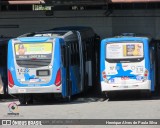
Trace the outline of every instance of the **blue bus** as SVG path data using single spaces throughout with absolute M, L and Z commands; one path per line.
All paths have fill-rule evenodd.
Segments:
M 100 73 L 101 91 L 106 93 L 108 97 L 116 96 L 114 95 L 115 93 L 122 91 L 139 91 L 146 96 L 150 94 L 151 92 L 155 91 L 156 79 L 156 70 L 155 72 L 156 66 L 156 60 L 155 55 L 156 51 L 155 49 L 155 45 L 150 38 L 144 37 L 129 36 L 125 35 L 127 36 L 120 36 L 113 38 L 107 38 L 102 40 L 101 43 L 100 64 Z
M 69 100 L 72 95 L 77 94 L 86 90 L 93 85 L 94 81 L 96 77 L 93 72 L 96 66 L 94 57 L 95 51 L 95 44 L 97 40 L 97 36 L 91 27 L 63 27 L 44 31 L 25 34 L 17 38 L 9 40 L 8 51 L 8 86 L 9 94 L 18 94 L 20 103 L 25 104 L 33 103 L 33 97 L 37 94 L 50 94 L 56 97 L 62 96 L 63 98 L 67 97 Z

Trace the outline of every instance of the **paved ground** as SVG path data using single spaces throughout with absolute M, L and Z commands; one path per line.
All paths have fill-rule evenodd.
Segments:
M 155 97 L 151 99 L 131 98 L 124 99 L 120 98 L 115 100 L 109 101 L 108 100 L 102 101 L 101 99 L 95 98 L 91 98 L 87 97 L 89 98 L 79 98 L 74 100 L 69 103 L 63 102 L 62 101 L 58 102 L 37 102 L 32 105 L 27 105 L 23 106 L 19 105 L 19 103 L 17 99 L 1 99 L 0 102 L 0 119 L 160 119 L 160 97 Z M 10 115 L 8 115 L 9 112 L 8 105 L 14 102 L 20 106 L 18 106 L 18 110 L 19 116 L 14 117 Z M 84 126 L 80 125 L 82 126 L 59 126 L 65 128 L 71 127 L 75 128 L 84 127 L 84 128 L 91 127 L 103 127 L 105 126 Z M 141 127 L 148 128 L 156 126 L 129 126 L 134 128 Z M 116 127 L 117 128 L 121 127 L 128 128 L 128 126 L 115 126 L 117 125 L 111 126 L 110 125 L 105 127 Z M 160 127 L 160 125 L 156 127 Z M 46 127 L 50 127 L 52 126 L 48 126 Z M 58 126 L 54 126 L 54 127 L 58 127 Z

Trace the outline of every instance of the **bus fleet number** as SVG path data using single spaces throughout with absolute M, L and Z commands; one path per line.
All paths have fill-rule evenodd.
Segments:
M 25 73 L 23 72 L 29 72 L 30 69 L 17 69 L 17 71 L 23 73 L 21 72 Z

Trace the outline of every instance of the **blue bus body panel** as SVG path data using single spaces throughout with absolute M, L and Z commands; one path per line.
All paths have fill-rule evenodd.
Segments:
M 106 67 L 105 66 L 105 62 L 106 48 L 106 44 L 109 43 L 113 42 L 115 43 L 118 42 L 116 43 L 120 42 L 118 43 L 129 41 L 135 41 L 142 42 L 144 47 L 144 55 L 145 63 L 145 67 L 148 71 L 149 73 L 148 80 L 154 81 L 152 80 L 154 80 L 153 73 L 151 70 L 150 60 L 150 56 L 149 45 L 150 39 L 145 37 L 121 37 L 119 38 L 110 38 L 104 39 L 101 41 L 101 45 L 100 54 L 101 55 L 100 60 L 100 82 L 104 80 L 103 79 L 102 72 L 104 71 Z M 152 82 L 151 85 L 151 91 L 154 91 L 154 86 Z M 123 76 L 123 72 L 119 72 L 121 73 L 118 75 Z M 120 63 L 116 63 L 119 65 L 120 65 Z
M 80 85 L 80 76 L 78 75 L 79 71 L 79 67 L 77 65 L 75 66 L 71 66 L 70 69 L 70 75 L 71 73 L 70 78 L 71 76 L 70 80 L 72 81 L 72 93 L 73 95 L 79 93 L 80 91 L 80 89 L 78 89 L 78 85 Z
M 67 96 L 66 75 L 66 69 L 63 65 L 61 61 L 61 45 L 64 44 L 64 40 L 61 38 L 55 38 L 55 43 L 53 51 L 54 51 L 53 62 L 52 74 L 52 78 L 51 78 L 50 82 L 49 82 L 45 84 L 38 84 L 38 86 L 49 86 L 54 84 L 55 82 L 56 77 L 57 73 L 60 68 L 63 70 L 61 70 L 62 82 L 62 96 L 65 97 Z M 18 80 L 16 76 L 15 66 L 14 61 L 14 52 L 12 46 L 13 48 L 12 40 L 10 40 L 9 43 L 8 48 L 10 52 L 8 55 L 8 68 L 11 72 L 14 82 L 15 85 L 21 87 L 27 87 L 31 84 L 21 84 Z M 72 91 L 71 95 L 72 95 L 76 94 L 80 92 L 80 87 L 79 89 L 80 81 L 79 70 L 80 70 L 78 65 L 74 66 L 70 66 L 70 79 L 72 82 Z M 35 43 L 46 42 L 46 41 L 51 38 L 45 37 L 26 37 L 22 38 L 17 38 L 17 40 L 19 40 L 23 43 Z M 32 83 L 31 82 L 32 88 L 34 83 Z M 30 74 L 31 76 L 33 75 L 31 74 Z
M 70 69 L 70 81 L 72 81 L 72 90 L 71 94 L 73 95 L 79 93 L 80 92 L 80 88 L 79 90 L 78 86 L 80 83 L 80 78 L 77 73 L 79 72 L 79 67 L 77 66 L 71 66 Z M 67 95 L 67 90 L 66 81 L 67 83 L 66 78 L 66 68 L 62 67 L 62 93 L 63 97 L 66 97 Z
M 80 84 L 80 80 L 77 76 L 76 74 L 78 73 L 78 69 L 80 69 L 76 66 L 71 66 L 70 69 L 70 81 L 72 81 L 72 88 L 71 86 L 72 90 L 71 95 L 73 95 L 79 93 L 80 93 L 80 89 L 78 89 L 78 85 Z M 67 92 L 67 88 L 66 83 L 67 82 L 66 79 L 66 68 L 62 68 L 62 79 L 63 77 L 62 84 L 62 93 L 63 97 L 64 97 L 68 96 Z
M 61 65 L 61 61 L 60 57 L 61 59 L 60 54 L 61 56 L 60 51 L 60 45 L 58 37 L 55 41 L 54 58 L 53 56 L 54 60 L 53 65 L 54 68 L 52 68 L 52 77 L 49 83 L 45 84 L 39 84 L 39 86 L 49 86 L 55 83 L 56 76 L 57 72 Z M 13 54 L 12 44 L 12 40 L 9 41 L 8 49 L 10 50 L 10 54 L 8 54 L 8 68 L 10 69 L 15 85 L 19 86 L 20 87 L 26 87 L 29 85 L 27 84 L 22 84 L 18 82 L 16 75 L 14 63 L 13 56 L 14 52 Z M 30 43 L 35 42 L 33 43 L 43 42 L 48 40 L 47 38 L 43 38 L 43 40 L 38 40 L 36 37 L 34 41 L 33 38 L 31 41 L 30 38 L 25 39 L 24 37 L 25 40 L 21 39 L 22 42 L 22 40 L 26 42 L 32 42 Z
M 81 92 L 79 91 L 81 91 L 79 87 L 80 83 L 80 77 L 78 73 L 79 73 L 79 68 L 76 64 L 76 66 L 70 66 L 69 70 L 70 72 L 70 80 L 72 83 L 72 88 L 71 86 L 72 90 L 71 95 L 73 95 L 79 93 Z M 62 93 L 63 97 L 64 97 L 68 96 L 67 91 L 67 86 L 66 81 L 67 83 L 66 78 L 66 68 L 62 66 Z
M 12 44 L 12 40 L 9 40 L 8 47 L 8 51 L 10 51 L 10 53 L 8 53 L 8 62 L 7 60 L 8 64 L 7 63 L 8 67 L 8 68 L 11 72 L 12 76 L 14 80 L 14 82 L 18 82 L 16 77 L 16 73 L 15 68 L 14 61 L 13 57 L 14 59 L 13 55 L 14 51 L 13 53 Z

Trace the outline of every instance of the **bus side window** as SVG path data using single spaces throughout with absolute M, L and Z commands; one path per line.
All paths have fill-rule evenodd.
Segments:
M 88 49 L 89 51 L 88 46 L 89 41 L 87 40 L 86 39 L 85 48 L 86 61 L 88 61 L 89 57 Z
M 66 67 L 66 62 L 65 64 L 66 60 L 65 55 L 66 54 L 65 50 L 65 46 L 63 46 L 65 45 L 61 46 L 61 57 L 63 66 Z
M 150 60 L 151 64 L 154 64 L 155 59 L 154 54 L 154 47 L 150 47 Z
M 75 45 L 75 41 L 73 44 L 73 64 L 76 65 L 76 56 Z
M 70 62 L 71 60 L 70 64 L 73 65 L 73 52 L 72 47 L 72 43 L 70 43 Z
M 79 45 L 77 41 L 76 44 L 76 55 L 77 63 L 75 64 L 80 65 L 80 60 L 78 59 L 80 59 L 79 55 L 80 57 L 79 52 Z
M 88 40 L 87 43 L 87 48 L 88 56 L 88 60 L 92 60 L 92 54 L 94 53 L 92 53 L 94 49 L 92 49 L 93 47 L 92 48 L 93 44 L 92 38 Z
M 78 53 L 77 48 L 77 43 L 75 41 L 74 46 L 74 53 L 75 61 L 75 65 L 78 65 L 78 56 L 77 51 Z
M 87 46 L 88 46 L 88 40 L 86 40 L 85 43 L 85 57 L 87 62 L 88 58 L 88 50 L 89 50 Z
M 75 58 L 76 60 L 75 56 L 74 43 L 75 42 L 71 42 L 70 45 L 70 52 L 71 60 L 71 64 L 72 66 L 75 65 Z
M 83 45 L 83 55 L 85 61 L 86 59 L 86 44 L 85 40 L 82 41 Z
M 75 41 L 75 48 L 74 46 L 75 54 L 75 63 L 77 66 L 77 45 Z

